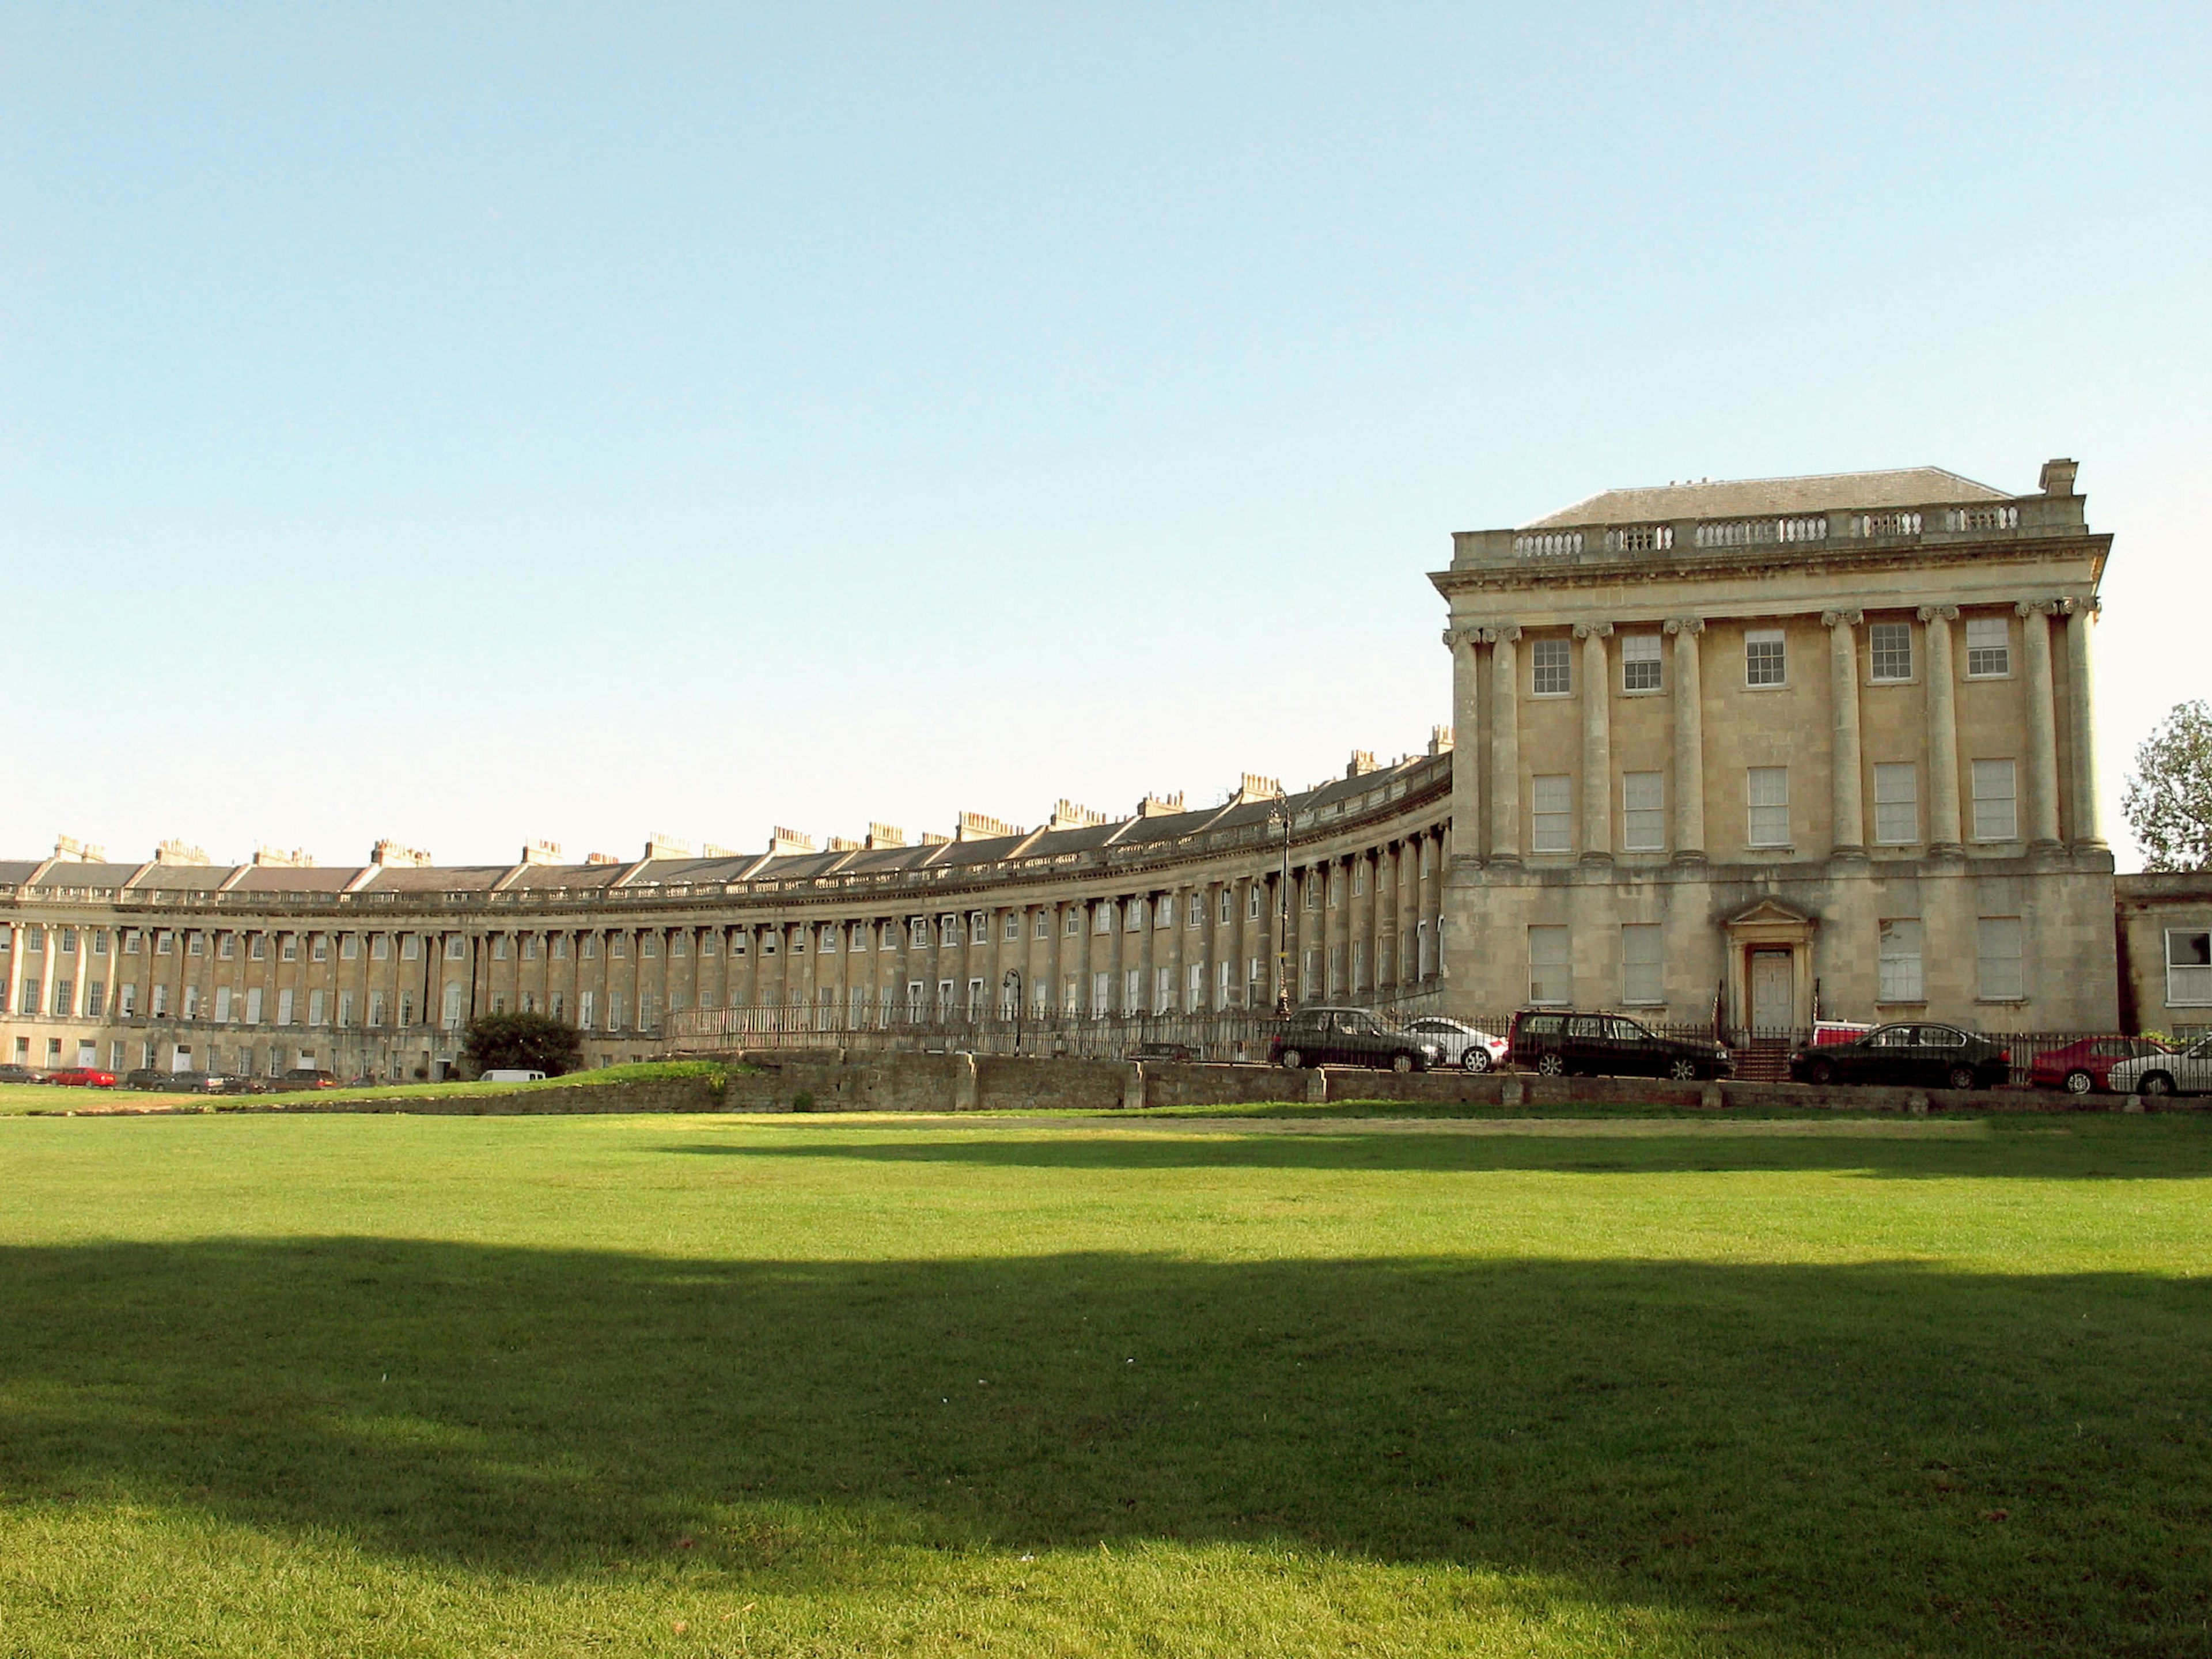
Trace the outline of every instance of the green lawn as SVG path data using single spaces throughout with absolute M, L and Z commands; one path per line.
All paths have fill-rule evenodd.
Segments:
M 1212 1135 L 1139 1119 L 1073 1130 L 1010 1119 L 949 1126 L 816 1118 L 212 1115 L 0 1119 L 0 1656 L 829 1654 L 2166 1655 L 2212 1653 L 2212 1122 L 2188 1115 L 1908 1122 L 1831 1137 L 1804 1123 L 1662 1123 L 1653 1134 L 1319 1131 L 1289 1122 Z
M 54 1113 L 117 1107 L 226 1109 L 342 1103 L 365 1099 L 489 1097 L 562 1090 L 693 1074 L 717 1074 L 728 1069 L 714 1062 L 676 1060 L 650 1062 L 578 1072 L 535 1083 L 470 1082 L 390 1084 L 361 1088 L 290 1091 L 248 1096 L 212 1096 L 113 1088 L 63 1088 L 40 1084 L 0 1084 L 0 1115 Z

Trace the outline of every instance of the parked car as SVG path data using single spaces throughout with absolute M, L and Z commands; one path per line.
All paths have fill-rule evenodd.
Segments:
M 1424 1071 L 1440 1062 L 1441 1049 L 1432 1038 L 1407 1034 L 1371 1010 L 1349 1007 L 1321 1007 L 1302 1010 L 1291 1016 L 1270 1041 L 1269 1060 L 1287 1069 L 1327 1065 L 1358 1066 L 1404 1072 Z
M 1663 1077 L 1683 1081 L 1725 1077 L 1734 1069 L 1729 1049 L 1713 1042 L 1669 1037 L 1651 1031 L 1634 1019 L 1615 1014 L 1526 1009 L 1515 1016 L 1509 1039 L 1509 1054 L 1512 1064 L 1548 1076 L 1575 1074 Z
M 114 1073 L 96 1068 L 79 1066 L 63 1069 L 52 1073 L 47 1079 L 50 1084 L 58 1086 L 73 1087 L 114 1088 L 118 1081 Z
M 286 1071 L 274 1081 L 273 1087 L 278 1091 L 289 1091 L 330 1089 L 340 1086 L 335 1073 L 331 1071 L 313 1068 L 295 1067 Z
M 143 1067 L 126 1072 L 122 1079 L 122 1087 L 143 1091 L 163 1091 L 168 1089 L 170 1073 L 155 1068 Z
M 1901 1023 L 1880 1026 L 1862 1037 L 1845 1043 L 1801 1046 L 1790 1056 L 1790 1076 L 1796 1080 L 1814 1084 L 1880 1084 L 1963 1090 L 1996 1087 L 2010 1080 L 2009 1049 L 1990 1037 L 1949 1025 L 1928 1023 Z
M 35 1084 L 40 1080 L 40 1074 L 31 1068 L 24 1066 L 9 1063 L 0 1065 L 0 1084 Z
M 215 1085 L 210 1091 L 227 1096 L 256 1095 L 270 1092 L 272 1086 L 270 1080 L 249 1075 L 237 1075 L 216 1078 L 214 1081 Z
M 1503 1039 L 1467 1024 L 1442 1016 L 1433 1015 L 1410 1020 L 1403 1029 L 1408 1035 L 1437 1044 L 1440 1063 L 1476 1073 L 1486 1072 L 1504 1063 L 1510 1045 Z
M 2116 1061 L 2107 1073 L 2107 1086 L 2115 1091 L 2154 1097 L 2212 1091 L 2212 1036 L 2201 1038 L 2180 1052 L 2134 1057 Z
M 192 1093 L 219 1093 L 226 1079 L 203 1071 L 185 1071 L 169 1074 L 166 1085 L 170 1091 Z
M 2085 1038 L 2065 1047 L 2038 1054 L 2030 1066 L 2030 1083 L 2038 1087 L 2062 1089 L 2072 1094 L 2083 1095 L 2110 1088 L 2109 1076 L 2115 1065 L 2121 1060 L 2169 1054 L 2173 1051 L 2152 1038 L 2112 1036 Z
M 1133 1061 L 1187 1062 L 1199 1060 L 1201 1051 L 1194 1045 L 1184 1042 L 1160 1041 L 1137 1043 L 1129 1050 L 1127 1058 Z M 544 1077 L 542 1072 L 528 1074 L 532 1079 Z M 486 1073 L 488 1079 L 494 1074 Z

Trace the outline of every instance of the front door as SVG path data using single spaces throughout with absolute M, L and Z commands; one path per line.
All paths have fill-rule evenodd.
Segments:
M 1790 1030 L 1795 1023 L 1791 955 L 1786 951 L 1758 950 L 1752 952 L 1750 960 L 1751 1025 L 1755 1033 L 1780 1033 Z

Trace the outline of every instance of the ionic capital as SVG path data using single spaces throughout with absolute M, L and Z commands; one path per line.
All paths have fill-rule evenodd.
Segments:
M 1522 629 L 1517 625 L 1506 624 L 1482 629 L 1480 635 L 1486 643 L 1516 642 L 1522 637 Z
M 1917 613 L 1918 620 L 1924 623 L 1939 619 L 1948 622 L 1956 621 L 1960 615 L 1960 607 L 1955 605 L 1926 605 L 1919 607 Z
M 1685 634 L 1693 635 L 1703 634 L 1705 629 L 1705 618 L 1694 617 L 1668 618 L 1664 623 L 1664 631 L 1669 635 Z
M 1588 623 L 1574 624 L 1572 630 L 1574 637 L 1581 639 L 1595 636 L 1601 638 L 1612 636 L 1614 626 L 1609 623 Z
M 2056 598 L 2019 601 L 2015 605 L 2015 614 L 2022 617 L 2035 615 L 2049 616 L 2061 613 L 2065 602 Z
M 1832 629 L 1840 625 L 1854 627 L 1863 624 L 1864 611 L 1857 610 L 1830 610 L 1821 613 L 1822 624 Z
M 1442 641 L 1447 648 L 1455 651 L 1463 647 L 1470 649 L 1484 641 L 1485 630 L 1477 625 L 1469 623 L 1446 629 L 1442 635 Z

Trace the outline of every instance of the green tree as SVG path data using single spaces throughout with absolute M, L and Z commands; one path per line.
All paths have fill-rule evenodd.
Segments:
M 480 1016 L 467 1027 L 462 1057 L 478 1073 L 495 1069 L 538 1069 L 554 1077 L 577 1068 L 581 1060 L 580 1037 L 577 1029 L 562 1020 L 538 1012 L 499 1012 Z
M 2179 704 L 2136 751 L 2136 772 L 2128 779 L 2124 800 L 2124 812 L 2151 871 L 2197 871 L 2212 868 L 2212 706 L 2199 699 Z

